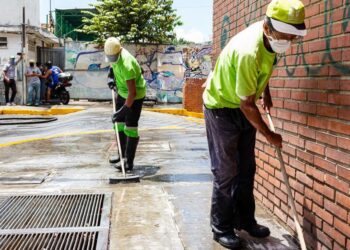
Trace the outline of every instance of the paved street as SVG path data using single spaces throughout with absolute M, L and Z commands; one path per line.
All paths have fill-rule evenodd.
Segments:
M 206 249 L 224 249 L 213 242 L 209 223 L 209 211 L 211 192 L 211 174 L 205 133 L 204 120 L 144 111 L 140 121 L 140 129 L 141 139 L 136 158 L 136 171 L 142 178 L 140 183 L 109 185 L 108 178 L 114 176 L 118 173 L 108 162 L 109 155 L 117 153 L 110 118 L 110 104 L 84 103 L 85 111 L 58 117 L 58 121 L 50 123 L 33 125 L 0 126 L 0 195 L 9 194 L 80 193 L 113 192 L 110 238 L 110 249 Z M 265 240 L 252 239 L 243 233 L 242 237 L 246 240 L 244 249 L 297 249 L 291 237 L 259 204 L 257 210 L 258 222 L 269 226 L 272 232 L 271 237 Z M 28 182 L 42 182 L 38 184 L 28 184 Z

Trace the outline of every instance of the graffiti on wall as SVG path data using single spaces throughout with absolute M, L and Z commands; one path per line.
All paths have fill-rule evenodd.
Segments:
M 332 0 L 324 0 L 325 9 L 323 13 L 324 19 L 324 38 L 322 38 L 323 45 L 325 48 L 321 57 L 321 61 L 318 66 L 312 65 L 308 62 L 304 52 L 304 44 L 302 40 L 297 45 L 297 52 L 292 66 L 288 65 L 286 56 L 284 55 L 279 56 L 279 65 L 284 67 L 288 76 L 294 76 L 296 69 L 295 65 L 303 66 L 308 76 L 317 76 L 325 67 L 329 67 L 333 68 L 340 73 L 350 75 L 350 68 L 349 64 L 344 63 L 340 60 L 335 58 L 332 54 L 332 44 L 340 37 L 334 37 L 333 33 L 336 29 L 336 25 L 334 21 L 334 4 Z M 241 16 L 244 18 L 244 26 L 247 27 L 253 23 L 262 19 L 263 13 L 262 14 L 263 8 L 268 2 L 264 0 L 257 1 L 255 0 L 248 0 L 243 2 L 244 6 L 242 14 L 238 10 L 239 10 L 238 6 L 236 9 L 236 13 L 233 13 L 233 17 L 234 21 L 232 26 L 233 34 L 239 33 L 238 21 Z M 229 30 L 227 25 L 230 24 L 230 17 L 224 15 L 221 25 L 221 34 L 220 41 L 221 48 L 222 50 L 229 40 Z M 341 26 L 341 33 L 345 34 L 348 30 L 350 19 L 350 0 L 346 0 L 343 7 L 343 16 Z M 235 2 L 236 6 L 241 2 L 238 0 Z
M 206 78 L 209 74 L 212 68 L 211 58 L 212 52 L 212 47 L 210 46 L 205 46 L 201 47 L 190 47 L 184 48 L 182 49 L 183 53 L 184 61 L 186 68 L 186 77 L 197 78 Z
M 221 30 L 220 43 L 221 49 L 223 49 L 227 43 L 229 39 L 230 19 L 230 17 L 226 15 L 223 18 L 222 24 L 221 26 Z
M 297 53 L 295 59 L 294 65 L 301 64 L 297 62 L 302 62 L 302 65 L 306 71 L 309 76 L 318 76 L 323 68 L 329 66 L 335 69 L 340 73 L 350 75 L 350 65 L 346 64 L 339 60 L 337 60 L 333 57 L 331 49 L 331 43 L 335 41 L 340 38 L 333 37 L 334 24 L 333 17 L 333 1 L 325 0 L 325 9 L 323 14 L 324 16 L 324 30 L 325 36 L 322 40 L 325 45 L 324 53 L 323 53 L 321 61 L 320 66 L 314 66 L 309 63 L 306 58 L 304 51 L 303 43 L 301 40 L 297 45 Z M 347 29 L 350 19 L 350 0 L 347 0 L 344 7 L 343 16 L 343 21 L 341 27 L 341 33 L 345 33 Z M 296 68 L 288 67 L 286 56 L 282 56 L 279 61 L 282 61 L 282 65 L 285 66 L 286 70 L 288 76 L 294 76 Z
M 186 77 L 207 77 L 211 69 L 211 46 L 180 47 L 160 45 L 125 45 L 124 47 L 135 56 L 143 70 L 145 79 L 147 83 L 147 98 L 152 99 L 156 99 L 161 102 L 178 103 L 182 101 L 182 88 Z M 104 53 L 100 50 L 91 45 L 76 42 L 66 43 L 66 71 L 72 71 L 74 76 L 73 85 L 71 89 L 71 97 L 78 99 L 110 99 L 110 93 L 106 86 L 106 81 L 109 67 L 108 63 L 104 62 Z

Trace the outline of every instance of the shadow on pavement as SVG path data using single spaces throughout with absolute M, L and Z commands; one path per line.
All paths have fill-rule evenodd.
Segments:
M 287 243 L 286 245 L 281 239 L 279 239 L 272 236 L 271 236 L 265 239 L 260 239 L 254 238 L 248 235 L 247 233 L 243 232 L 239 232 L 239 234 L 243 240 L 243 243 L 242 250 L 254 249 L 265 250 L 299 250 L 295 248 L 296 244 L 297 244 L 294 238 L 289 235 L 282 235 L 282 237 L 286 239 Z

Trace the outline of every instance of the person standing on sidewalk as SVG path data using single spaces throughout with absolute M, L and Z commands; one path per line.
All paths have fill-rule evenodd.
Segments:
M 40 102 L 42 105 L 45 101 L 46 103 L 46 86 L 45 81 L 46 83 L 45 79 L 40 78 L 40 83 L 41 81 L 40 88 Z M 40 70 L 41 74 L 41 75 L 45 75 L 44 68 L 41 62 L 36 62 L 36 67 Z
M 9 106 L 15 106 L 14 102 L 17 91 L 15 78 L 16 74 L 16 67 L 18 64 L 22 59 L 22 54 L 19 59 L 20 60 L 15 61 L 15 56 L 10 56 L 9 63 L 8 63 L 4 66 L 3 73 L 3 79 L 5 87 L 5 95 L 6 105 Z M 11 94 L 11 98 L 9 98 L 9 94 L 11 88 L 12 93 Z
M 276 61 L 276 53 L 283 53 L 287 51 L 291 44 L 307 33 L 304 21 L 305 16 L 304 5 L 300 0 L 272 0 L 268 7 L 264 20 L 256 23 L 234 36 L 220 54 L 211 78 L 207 80 L 207 85 L 203 95 L 205 117 L 212 172 L 214 176 L 211 209 L 211 227 L 214 234 L 214 240 L 223 246 L 232 249 L 239 248 L 241 243 L 239 238 L 233 230 L 245 230 L 252 236 L 261 238 L 269 236 L 270 232 L 268 228 L 258 224 L 255 218 L 255 202 L 253 193 L 256 168 L 255 155 L 255 143 L 257 130 L 265 136 L 268 142 L 277 147 L 282 147 L 282 136 L 272 132 L 263 120 L 255 101 L 262 96 L 263 108 L 268 112 L 272 106 L 272 102 L 269 90 L 267 85 L 273 70 L 273 66 Z
M 120 154 L 120 158 L 109 162 L 114 163 L 118 163 L 122 158 L 126 157 L 126 171 L 132 171 L 134 166 L 134 159 L 139 140 L 138 128 L 138 124 L 142 109 L 142 105 L 146 94 L 146 82 L 143 77 L 141 68 L 135 57 L 130 54 L 125 48 L 121 47 L 120 41 L 114 37 L 110 37 L 105 41 L 104 50 L 107 61 L 111 63 L 112 70 L 109 77 L 114 77 L 118 94 L 116 105 L 116 110 L 112 117 L 113 125 L 116 121 L 118 125 L 117 129 L 119 134 L 122 151 Z
M 34 104 L 35 106 L 39 106 L 40 100 L 40 94 L 41 82 L 39 77 L 42 75 L 40 69 L 35 66 L 35 61 L 31 59 L 29 62 L 29 66 L 26 71 L 25 76 L 27 77 L 28 91 L 28 98 L 27 105 L 30 106 Z
M 48 79 L 47 98 L 47 102 L 50 103 L 54 89 L 55 89 L 59 82 L 58 75 L 64 72 L 57 66 L 53 66 L 51 61 L 48 61 L 45 65 L 45 75 L 41 75 L 40 78 L 43 79 Z

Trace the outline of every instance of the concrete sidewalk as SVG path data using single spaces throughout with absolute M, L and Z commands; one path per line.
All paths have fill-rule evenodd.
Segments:
M 82 112 L 61 116 L 57 122 L 51 123 L 0 129 L 1 138 L 0 143 L 15 141 L 25 137 L 30 141 L 0 148 L 0 183 L 3 176 L 11 180 L 30 173 L 35 176 L 45 178 L 42 184 L 0 184 L 0 194 L 51 193 L 98 192 L 114 192 L 111 220 L 110 249 L 206 249 L 223 249 L 212 240 L 209 217 L 210 202 L 212 183 L 204 124 L 202 119 L 191 118 L 144 111 L 140 121 L 141 140 L 136 159 L 136 172 L 142 176 L 141 183 L 112 185 L 108 184 L 109 177 L 117 175 L 116 170 L 108 164 L 108 156 L 115 153 L 116 148 L 110 120 L 111 106 L 104 104 L 97 104 L 88 107 Z M 259 222 L 270 227 L 272 234 L 268 239 L 262 240 L 253 239 L 245 234 L 241 234 L 245 241 L 244 249 L 298 249 L 289 233 L 269 214 L 258 203 L 257 214 Z

